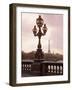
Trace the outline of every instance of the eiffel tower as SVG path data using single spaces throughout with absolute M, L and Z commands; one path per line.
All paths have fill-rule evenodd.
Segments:
M 50 48 L 50 40 L 48 40 L 48 54 L 50 54 L 51 53 Z

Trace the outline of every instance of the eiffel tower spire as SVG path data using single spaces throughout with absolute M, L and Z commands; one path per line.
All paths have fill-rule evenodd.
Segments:
M 50 54 L 51 53 L 50 48 L 50 40 L 48 40 L 48 53 Z

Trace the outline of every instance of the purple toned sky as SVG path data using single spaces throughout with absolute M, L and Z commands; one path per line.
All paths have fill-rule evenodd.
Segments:
M 50 48 L 51 52 L 57 53 L 61 53 L 62 55 L 63 51 L 63 15 L 57 15 L 59 14 L 55 15 L 57 14 L 41 14 L 27 13 L 22 13 L 22 50 L 25 52 L 36 51 L 38 42 L 38 37 L 35 37 L 33 34 L 32 30 L 34 26 L 35 24 L 36 26 L 36 20 L 40 14 L 42 18 L 43 18 L 44 22 L 47 26 L 48 30 L 46 34 L 46 35 L 41 38 L 42 49 L 44 52 L 48 52 L 48 40 L 50 40 Z M 38 30 L 38 27 L 37 28 Z

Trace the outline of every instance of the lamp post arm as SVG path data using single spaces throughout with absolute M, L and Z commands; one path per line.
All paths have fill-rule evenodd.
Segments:
M 39 36 L 36 34 L 34 34 L 34 36 Z
M 46 33 L 42 33 L 42 36 L 46 35 L 44 34 Z

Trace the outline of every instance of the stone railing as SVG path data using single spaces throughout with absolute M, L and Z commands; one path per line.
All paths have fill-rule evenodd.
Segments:
M 36 75 L 42 76 L 47 75 L 63 75 L 63 63 L 61 62 L 51 62 L 47 61 L 39 62 L 35 62 L 31 60 L 25 60 L 27 61 L 22 61 L 22 75 L 24 73 L 31 74 L 35 76 Z
M 41 64 L 42 72 L 41 70 L 42 75 L 63 75 L 63 63 L 53 62 L 44 62 Z

